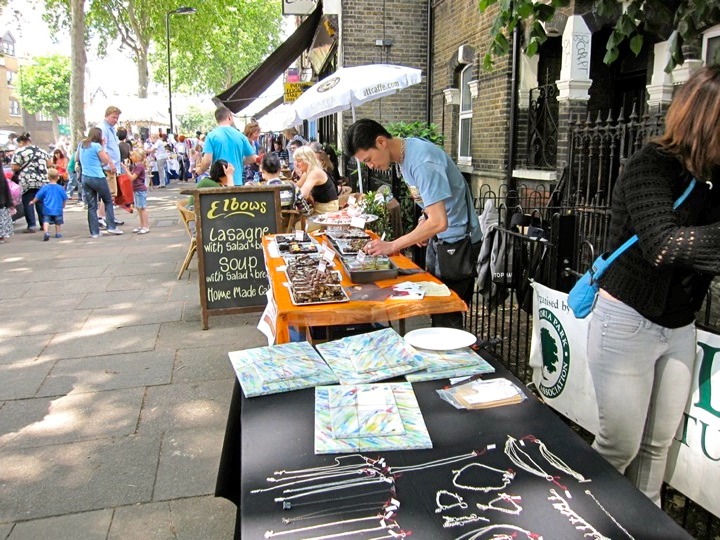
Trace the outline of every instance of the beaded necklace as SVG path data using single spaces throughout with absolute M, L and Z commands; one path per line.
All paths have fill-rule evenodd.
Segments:
M 590 490 L 585 490 L 585 493 L 591 497 L 592 499 L 598 506 L 612 521 L 630 540 L 635 540 L 633 536 L 613 517 L 595 497 Z
M 519 502 L 522 500 L 520 496 L 511 496 L 501 492 L 496 498 L 490 501 L 485 505 L 481 503 L 476 503 L 477 508 L 484 511 L 493 510 L 514 515 L 519 515 L 523 509 Z M 502 502 L 506 502 L 511 504 L 513 508 L 508 508 L 499 506 L 495 506 L 495 503 Z
M 558 494 L 556 490 L 551 488 L 550 490 L 551 496 L 547 499 L 554 503 L 551 505 L 562 514 L 567 517 L 570 523 L 574 526 L 576 530 L 583 532 L 583 537 L 589 537 L 598 540 L 611 540 L 598 531 L 589 523 L 572 509 L 569 505 L 569 503 Z
M 481 463 L 474 462 L 464 466 L 460 469 L 452 471 L 454 475 L 452 481 L 454 486 L 460 489 L 465 489 L 471 491 L 477 491 L 486 493 L 492 491 L 498 491 L 503 489 L 508 486 L 515 476 L 515 472 L 511 469 L 503 470 L 492 467 Z M 458 482 L 459 477 L 467 470 L 472 467 L 479 467 L 498 473 L 502 475 L 502 486 L 475 486 L 465 485 Z
M 436 507 L 435 513 L 439 513 L 443 511 L 455 508 L 467 509 L 468 505 L 460 495 L 444 490 L 440 490 L 436 492 Z M 448 496 L 454 499 L 456 501 L 449 505 L 443 505 L 440 500 L 442 495 Z

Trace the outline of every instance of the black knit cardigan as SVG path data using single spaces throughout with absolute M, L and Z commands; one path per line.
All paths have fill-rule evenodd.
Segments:
M 635 233 L 640 240 L 616 260 L 600 280 L 602 288 L 653 322 L 669 328 L 677 328 L 693 322 L 695 312 L 699 310 L 713 276 L 720 273 L 720 185 L 714 186 L 700 179 L 691 194 L 677 210 L 673 210 L 673 203 L 685 190 L 692 176 L 677 159 L 664 153 L 656 144 L 650 143 L 634 154 L 628 161 L 613 191 L 610 237 L 610 249 L 614 250 Z

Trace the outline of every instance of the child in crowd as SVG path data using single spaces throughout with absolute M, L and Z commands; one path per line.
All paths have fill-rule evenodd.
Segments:
M 123 167 L 132 180 L 133 186 L 134 204 L 139 216 L 140 224 L 138 228 L 133 229 L 133 233 L 146 234 L 149 232 L 149 218 L 147 208 L 147 192 L 146 177 L 144 162 L 144 155 L 138 151 L 131 151 L 130 156 L 131 164 L 129 168 L 123 163 Z
M 43 204 L 43 241 L 48 241 L 50 237 L 49 227 L 50 223 L 55 225 L 55 238 L 62 238 L 61 227 L 64 223 L 63 218 L 63 210 L 68 197 L 64 187 L 58 184 L 60 177 L 57 169 L 49 168 L 47 172 L 49 183 L 42 186 L 30 203 L 34 204 L 39 201 Z

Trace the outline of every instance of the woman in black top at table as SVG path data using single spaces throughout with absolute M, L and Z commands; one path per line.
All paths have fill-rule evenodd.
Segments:
M 309 146 L 302 146 L 295 151 L 293 155 L 295 162 L 295 169 L 301 172 L 300 180 L 296 183 L 300 188 L 302 195 L 306 198 L 312 196 L 314 208 L 314 214 L 322 214 L 336 211 L 339 209 L 338 200 L 338 194 L 335 185 L 319 163 L 315 154 Z

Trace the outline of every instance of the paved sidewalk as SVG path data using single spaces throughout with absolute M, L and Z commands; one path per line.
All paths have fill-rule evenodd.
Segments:
M 124 236 L 90 239 L 84 210 L 74 202 L 68 202 L 63 238 L 42 242 L 42 234 L 21 234 L 25 220 L 19 220 L 15 235 L 0 248 L 0 392 L 0 540 L 51 538 L 231 539 L 236 509 L 229 501 L 212 496 L 234 377 L 226 352 L 267 344 L 255 327 L 258 314 L 210 317 L 210 330 L 201 330 L 196 260 L 181 281 L 175 279 L 189 243 L 174 204 L 180 197 L 178 184 L 148 193 L 151 233 L 144 235 L 131 234 L 138 218 L 118 209 L 118 216 L 126 221 Z

